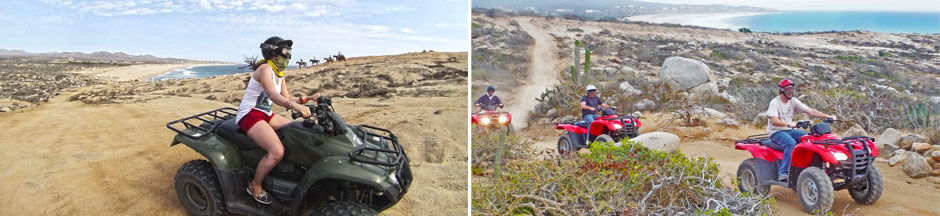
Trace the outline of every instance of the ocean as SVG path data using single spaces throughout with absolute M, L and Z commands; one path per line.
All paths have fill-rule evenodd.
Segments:
M 813 32 L 834 30 L 839 31 L 864 30 L 874 32 L 936 34 L 940 33 L 940 12 L 885 12 L 863 11 L 791 11 L 787 12 L 728 18 L 724 21 L 734 26 L 743 26 L 753 31 L 770 32 L 802 32 L 813 31 Z
M 253 72 L 250 67 L 239 69 L 238 68 L 246 65 L 214 65 L 212 66 L 202 66 L 179 68 L 174 70 L 151 78 L 151 81 L 157 81 L 169 79 L 180 79 L 199 78 L 203 78 L 221 75 L 224 75 Z M 289 66 L 288 69 L 296 69 L 296 66 Z

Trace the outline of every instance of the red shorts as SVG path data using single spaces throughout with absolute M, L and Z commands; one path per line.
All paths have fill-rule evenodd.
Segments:
M 270 122 L 273 115 L 266 115 L 265 113 L 258 110 L 252 109 L 244 116 L 242 118 L 238 123 L 239 127 L 243 132 L 247 133 L 250 128 L 255 124 L 260 121 Z

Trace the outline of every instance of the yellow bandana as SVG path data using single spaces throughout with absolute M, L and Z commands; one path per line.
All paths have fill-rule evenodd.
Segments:
M 271 67 L 275 73 L 278 77 L 283 77 L 283 72 L 277 68 L 277 67 L 271 60 L 267 60 L 268 65 L 271 66 Z

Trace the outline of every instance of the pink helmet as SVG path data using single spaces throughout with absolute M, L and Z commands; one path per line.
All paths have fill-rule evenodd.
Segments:
M 784 79 L 782 80 L 778 83 L 778 87 L 781 88 L 783 88 L 789 85 L 794 85 L 794 83 L 788 79 Z

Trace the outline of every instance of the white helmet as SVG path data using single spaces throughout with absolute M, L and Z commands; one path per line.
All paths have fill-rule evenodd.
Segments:
M 589 85 L 586 87 L 586 91 L 589 91 L 596 90 L 596 87 L 593 85 Z

